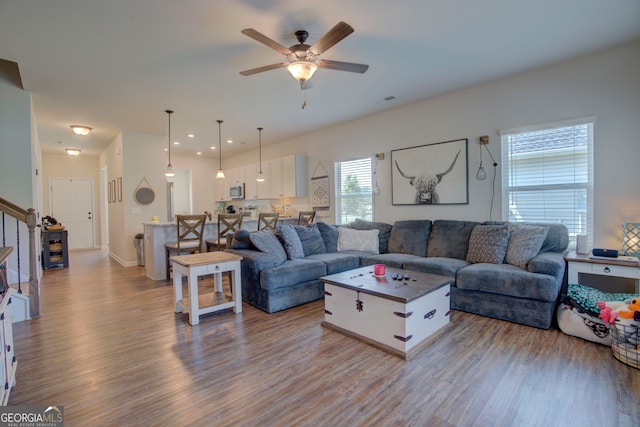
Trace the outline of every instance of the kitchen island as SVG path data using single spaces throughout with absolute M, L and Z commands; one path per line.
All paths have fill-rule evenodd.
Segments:
M 176 241 L 176 222 L 147 222 L 143 223 L 144 231 L 144 260 L 146 276 L 154 280 L 166 280 L 166 271 L 165 252 L 164 243 L 172 241 Z M 217 238 L 217 221 L 207 221 L 204 226 L 203 247 L 205 239 Z M 249 231 L 256 231 L 258 226 L 257 219 L 244 218 L 242 228 Z M 280 217 L 277 224 L 297 224 L 297 218 Z

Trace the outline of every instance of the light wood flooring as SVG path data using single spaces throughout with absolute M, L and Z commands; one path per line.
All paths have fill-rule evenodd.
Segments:
M 69 269 L 45 271 L 42 286 L 40 319 L 14 324 L 15 352 L 19 361 L 16 386 L 11 393 L 9 405 L 63 405 L 67 426 L 448 426 L 640 426 L 640 371 L 612 359 L 610 348 L 565 335 L 556 329 L 542 330 L 460 312 L 452 311 L 452 325 L 429 346 L 408 362 L 342 334 L 321 327 L 323 302 L 319 301 L 271 315 L 245 304 L 241 315 L 228 311 L 202 317 L 200 325 L 191 328 L 185 314 L 174 314 L 171 283 L 146 279 L 143 267 L 123 267 L 108 258 L 103 251 L 71 252 Z M 212 283 L 205 281 L 202 287 L 212 289 Z

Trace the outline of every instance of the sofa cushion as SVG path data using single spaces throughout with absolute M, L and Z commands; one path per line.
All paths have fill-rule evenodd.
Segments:
M 526 269 L 528 262 L 539 253 L 550 227 L 545 227 L 519 223 L 511 223 L 509 241 L 506 256 L 506 263 Z
M 425 258 L 422 258 L 404 261 L 403 268 L 407 270 L 449 276 L 455 276 L 459 270 L 469 265 L 469 263 L 465 260 L 454 258 L 432 257 Z
M 322 262 L 326 265 L 327 273 L 325 274 L 333 274 L 354 269 L 360 267 L 360 259 L 357 255 L 341 252 L 334 252 L 332 253 L 327 253 L 311 255 L 306 258 L 309 259 Z
M 558 223 L 545 224 L 541 223 L 531 223 L 531 225 L 535 225 L 549 227 L 549 230 L 539 252 L 564 252 L 567 248 L 569 244 L 569 237 L 566 225 Z
M 277 236 L 281 241 L 287 255 L 287 258 L 291 260 L 304 258 L 305 254 L 304 253 L 303 247 L 298 234 L 295 229 L 293 225 L 277 225 Z
M 315 224 L 317 225 L 322 237 L 325 247 L 327 253 L 337 252 L 338 232 L 338 226 L 333 224 L 329 224 L 324 222 L 319 222 Z
M 357 230 L 370 230 L 375 229 L 379 230 L 378 238 L 379 240 L 379 253 L 388 253 L 388 242 L 390 237 L 390 233 L 392 229 L 392 225 L 386 223 L 380 222 L 365 221 L 360 219 L 356 219 L 350 226 Z
M 388 253 L 410 254 L 418 256 L 425 257 L 427 250 L 427 244 L 431 230 L 432 220 L 404 220 L 395 222 L 391 230 L 388 245 Z
M 251 243 L 250 236 L 250 232 L 247 230 L 237 230 L 233 235 L 231 241 L 231 249 L 256 249 L 254 245 Z
M 385 254 L 366 254 L 360 258 L 360 266 L 365 266 L 377 264 L 384 264 L 388 267 L 395 268 L 403 268 L 403 264 L 411 260 L 419 260 L 425 258 L 416 255 L 399 253 L 387 253 Z
M 318 227 L 315 223 L 310 226 L 293 226 L 300 240 L 305 256 L 324 253 L 327 253 L 322 236 Z
M 466 260 L 470 263 L 485 263 L 502 264 L 505 257 L 509 240 L 509 227 L 506 223 L 501 225 L 477 225 L 472 231 L 469 242 Z
M 339 235 L 337 247 L 338 251 L 348 251 L 350 250 L 368 252 L 378 254 L 379 252 L 379 241 L 378 237 L 379 233 L 379 229 L 361 230 L 345 228 L 338 228 Z
M 287 259 L 287 255 L 281 243 L 271 230 L 262 230 L 250 233 L 250 239 L 252 243 L 259 251 L 272 254 L 277 265 L 281 264 Z
M 483 263 L 470 265 L 457 272 L 456 285 L 458 289 L 477 291 L 543 301 L 550 302 L 556 301 L 559 295 L 561 285 L 555 277 L 543 274 L 532 273 L 514 265 L 506 264 L 501 265 Z
M 462 260 L 466 259 L 468 244 L 471 233 L 473 229 L 479 222 L 448 220 L 437 220 L 433 222 L 427 249 L 427 256 L 430 257 L 456 258 Z
M 325 275 L 327 270 L 325 264 L 320 261 L 308 259 L 297 259 L 293 260 L 287 260 L 281 264 L 275 267 L 260 271 L 260 285 L 263 289 L 268 290 L 287 287 L 301 283 L 316 280 Z

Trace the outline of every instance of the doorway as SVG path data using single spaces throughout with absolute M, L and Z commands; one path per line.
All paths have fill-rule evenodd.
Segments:
M 68 246 L 70 250 L 75 249 L 94 249 L 94 234 L 93 179 L 71 178 L 52 178 L 50 187 L 51 215 L 66 227 L 68 238 Z

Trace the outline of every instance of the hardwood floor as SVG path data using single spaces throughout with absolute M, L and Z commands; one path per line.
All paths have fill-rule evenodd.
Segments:
M 429 346 L 408 362 L 342 334 L 321 327 L 323 302 L 319 301 L 271 315 L 245 304 L 241 315 L 228 311 L 202 317 L 200 325 L 191 328 L 185 314 L 174 314 L 170 282 L 147 280 L 142 267 L 121 267 L 100 251 L 72 252 L 68 269 L 46 271 L 42 283 L 40 319 L 14 324 L 15 348 L 19 362 L 16 385 L 10 397 L 9 405 L 64 405 L 66 426 L 128 425 L 205 426 L 218 425 L 307 426 L 636 426 L 640 425 L 640 371 L 612 359 L 610 348 L 565 335 L 556 329 L 547 331 L 454 311 L 451 326 Z M 212 288 L 211 280 L 201 286 Z

